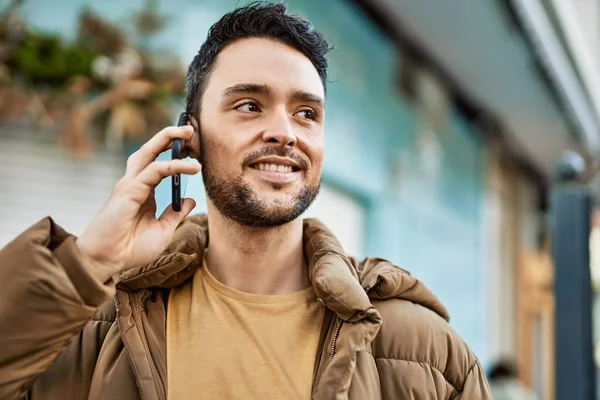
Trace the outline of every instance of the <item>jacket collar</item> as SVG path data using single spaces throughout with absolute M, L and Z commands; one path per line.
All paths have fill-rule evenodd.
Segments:
M 319 299 L 343 320 L 349 322 L 355 322 L 365 319 L 377 324 L 382 320 L 369 298 L 383 300 L 393 298 L 402 298 L 429 308 L 447 320 L 449 319 L 447 311 L 437 298 L 419 281 L 407 272 L 381 259 L 371 258 L 360 264 L 354 259 L 346 256 L 340 244 L 331 232 L 316 219 L 306 219 L 303 226 L 304 230 L 303 238 L 305 255 L 308 262 L 310 280 Z M 197 269 L 201 267 L 208 242 L 208 219 L 206 215 L 195 215 L 184 220 L 178 228 L 171 243 L 157 260 L 144 266 L 126 271 L 117 280 L 117 289 L 127 291 L 135 291 L 153 288 L 171 288 L 180 285 L 192 276 Z

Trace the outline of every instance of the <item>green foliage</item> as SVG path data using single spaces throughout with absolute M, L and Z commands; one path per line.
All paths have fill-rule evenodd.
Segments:
M 94 59 L 97 55 L 92 50 L 77 43 L 69 43 L 60 37 L 55 35 L 32 33 L 16 49 L 9 63 L 15 73 L 27 82 L 36 85 L 47 85 L 51 87 L 62 87 L 75 76 L 91 76 L 91 66 Z

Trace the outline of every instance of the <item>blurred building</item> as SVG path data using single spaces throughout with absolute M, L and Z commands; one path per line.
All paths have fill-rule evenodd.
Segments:
M 515 0 L 511 1 L 443 0 L 291 0 L 290 9 L 310 19 L 336 47 L 330 56 L 326 133 L 326 151 L 322 193 L 306 215 L 319 217 L 339 236 L 347 252 L 361 256 L 375 255 L 387 258 L 422 279 L 450 309 L 451 323 L 487 365 L 499 357 L 517 358 L 522 380 L 545 399 L 553 398 L 553 319 L 552 270 L 545 227 L 546 201 L 553 162 L 563 150 L 572 149 L 589 158 L 600 145 L 599 9 L 595 1 Z M 52 115 L 50 108 L 32 97 L 20 117 L 0 125 L 0 245 L 47 213 L 77 234 L 106 200 L 127 156 L 143 139 L 132 134 L 129 142 L 114 134 L 116 126 L 129 132 L 140 128 L 124 129 L 121 114 L 112 112 L 99 140 L 92 141 L 87 152 L 58 140 L 62 128 L 32 128 L 40 125 L 36 105 Z M 236 0 L 106 1 L 67 0 L 59 1 L 26 0 L 20 2 L 0 0 L 0 11 L 15 3 L 13 21 L 72 40 L 81 34 L 82 7 L 120 28 L 136 47 L 151 55 L 166 52 L 187 66 L 198 49 L 210 25 L 241 2 Z M 186 193 L 198 200 L 197 212 L 206 209 L 201 180 L 189 178 Z M 158 188 L 159 210 L 169 204 L 169 186 L 165 184 Z M 147 36 L 132 32 L 131 16 L 145 20 Z M 164 100 L 172 122 L 182 105 L 179 100 Z M 105 58 L 93 64 L 101 70 L 117 64 L 115 59 Z M 111 103 L 107 110 L 136 116 L 136 112 Z M 74 97 L 82 102 L 97 100 L 106 89 L 99 88 L 93 96 Z M 24 84 L 11 75 L 6 87 Z M 46 93 L 44 84 L 37 83 L 40 92 Z

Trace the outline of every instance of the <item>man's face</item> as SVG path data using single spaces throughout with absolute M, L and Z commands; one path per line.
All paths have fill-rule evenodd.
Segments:
M 324 87 L 314 66 L 303 54 L 284 44 L 265 39 L 252 38 L 240 40 L 228 46 L 219 54 L 202 98 L 200 119 L 201 131 L 200 161 L 203 165 L 202 173 L 207 194 L 211 202 L 224 216 L 246 226 L 269 227 L 278 226 L 294 220 L 304 212 L 316 197 L 320 184 L 324 145 L 323 129 L 324 115 Z

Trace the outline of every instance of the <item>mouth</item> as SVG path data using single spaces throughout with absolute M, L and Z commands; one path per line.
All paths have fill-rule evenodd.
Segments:
M 259 159 L 250 165 L 251 168 L 261 171 L 273 172 L 278 173 L 292 173 L 300 171 L 301 169 L 300 165 L 292 159 L 283 157 L 272 156 Z
M 249 165 L 250 169 L 255 171 L 255 174 L 260 180 L 272 183 L 278 183 L 280 184 L 289 183 L 298 179 L 300 175 L 299 172 L 303 170 L 297 163 L 290 159 L 275 157 L 270 157 L 261 159 Z
M 263 171 L 281 173 L 291 173 L 300 171 L 299 167 L 291 165 L 287 165 L 272 163 L 262 162 L 258 162 L 260 163 L 251 164 L 250 167 L 256 170 Z

